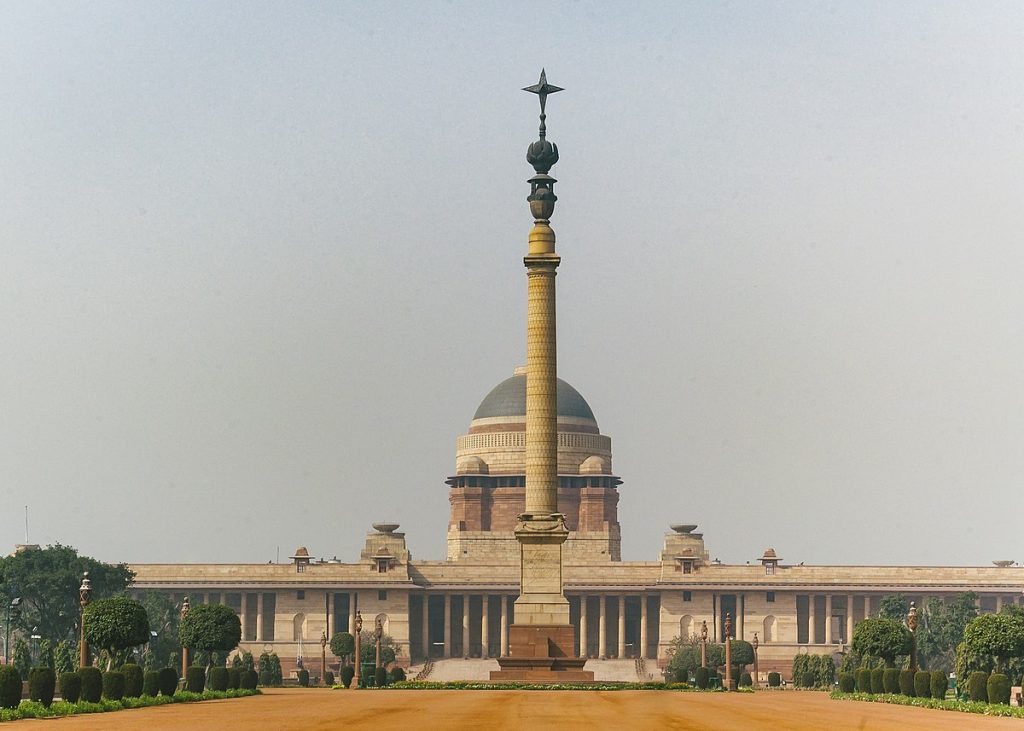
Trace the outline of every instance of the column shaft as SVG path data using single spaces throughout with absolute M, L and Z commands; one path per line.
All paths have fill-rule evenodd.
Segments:
M 243 591 L 241 594 L 241 603 L 239 615 L 240 622 L 242 633 L 241 637 L 242 641 L 246 641 L 249 639 L 246 634 L 247 630 L 247 594 Z
M 620 660 L 625 657 L 626 653 L 625 620 L 625 595 L 618 595 L 617 642 L 617 656 Z
M 447 658 L 451 656 L 451 595 L 446 593 L 444 596 L 444 612 L 443 657 Z
M 816 626 L 815 603 L 815 595 L 811 594 L 808 598 L 808 627 L 809 625 L 808 640 L 808 644 L 816 644 Z
M 486 659 L 489 657 L 489 594 L 481 594 L 481 658 Z
M 429 657 L 430 644 L 429 643 L 429 596 L 424 593 L 423 600 L 421 622 L 421 649 L 424 660 Z
M 355 617 L 357 609 L 357 593 L 354 592 L 349 594 L 349 610 L 348 625 L 347 632 L 354 634 L 355 632 Z
M 528 270 L 526 437 L 525 461 L 526 481 L 525 512 L 532 514 L 551 514 L 557 512 L 557 436 L 555 266 L 546 265 L 531 265 Z
M 588 626 L 587 609 L 588 601 L 586 595 L 581 595 L 580 600 L 580 657 L 587 658 L 588 654 L 587 642 Z
M 844 640 L 846 644 L 850 644 L 852 641 L 852 637 L 854 629 L 853 608 L 853 595 L 847 595 L 846 624 L 846 634 Z
M 463 658 L 469 658 L 471 654 L 470 647 L 470 595 L 464 594 L 462 600 L 463 609 L 462 612 L 462 654 Z
M 744 640 L 745 629 L 744 625 L 745 603 L 743 594 L 738 594 L 736 598 L 737 609 L 736 614 L 735 633 L 736 639 Z
M 500 643 L 499 656 L 503 657 L 508 655 L 508 605 L 507 596 L 501 594 L 500 599 L 501 603 L 500 624 Z
M 641 597 L 640 635 L 640 640 L 639 657 L 646 658 L 648 653 L 648 612 L 647 595 L 643 594 Z
M 264 602 L 264 596 L 262 592 L 257 594 L 257 606 L 256 629 L 256 641 L 262 641 L 264 637 L 264 620 L 263 616 Z
M 599 595 L 599 643 L 598 650 L 599 658 L 603 660 L 607 657 L 607 650 L 606 643 L 607 639 L 606 632 L 606 597 L 603 595 Z
M 325 595 L 326 629 L 328 640 L 330 640 L 336 632 L 335 628 L 333 598 L 333 593 L 329 591 L 325 591 Z
M 833 636 L 832 629 L 832 615 L 833 611 L 831 594 L 826 594 L 825 598 L 826 602 L 825 607 L 825 636 L 824 640 L 826 644 L 831 644 Z

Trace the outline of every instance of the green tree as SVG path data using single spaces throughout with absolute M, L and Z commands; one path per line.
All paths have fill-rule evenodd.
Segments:
M 203 604 L 191 608 L 181 620 L 178 632 L 180 646 L 211 654 L 207 660 L 207 667 L 214 661 L 213 653 L 220 652 L 219 658 L 222 665 L 225 654 L 237 647 L 241 639 L 241 627 L 239 617 L 230 607 L 218 604 Z
M 1011 614 L 987 614 L 976 617 L 964 629 L 964 643 L 966 651 L 978 655 L 986 655 L 994 657 L 996 672 L 1001 672 L 1008 658 L 1015 658 L 1024 655 L 1024 616 Z
M 0 595 L 6 603 L 16 596 L 22 599 L 20 617 L 11 625 L 26 632 L 36 626 L 42 636 L 57 641 L 73 637 L 80 612 L 79 591 L 84 572 L 88 571 L 93 591 L 93 599 L 100 599 L 124 592 L 134 576 L 125 564 L 109 565 L 81 555 L 73 548 L 57 544 L 45 548 L 28 550 L 9 556 L 0 557 Z
M 31 655 L 28 644 L 24 638 L 19 638 L 15 643 L 13 649 L 11 663 L 18 671 L 20 675 L 23 679 L 27 679 L 32 664 L 31 659 Z
M 79 659 L 77 643 L 66 639 L 62 639 L 56 645 L 54 651 L 54 668 L 58 675 L 68 672 L 73 672 L 76 668 Z
M 668 649 L 669 663 L 666 669 L 672 679 L 685 675 L 688 676 L 692 671 L 701 666 L 700 657 L 700 640 L 695 637 L 681 637 L 677 636 L 671 641 Z M 708 667 L 714 669 L 724 665 L 724 645 L 720 644 L 708 643 L 706 650 Z
M 754 662 L 754 652 L 751 643 L 743 640 L 732 640 L 730 651 L 732 665 L 742 667 Z
M 933 598 L 929 600 L 921 617 L 916 636 L 918 658 L 922 667 L 937 670 L 948 670 L 953 667 L 956 661 L 956 647 L 962 641 L 964 630 L 969 622 L 979 614 L 976 604 L 977 595 L 972 592 L 965 592 L 947 600 Z
M 362 663 L 374 663 L 376 659 L 375 641 L 372 632 L 364 630 L 360 635 L 360 655 Z M 381 665 L 385 666 L 394 661 L 399 651 L 397 644 L 390 635 L 383 634 L 381 640 Z
M 883 597 L 879 604 L 879 607 L 876 613 L 876 618 L 889 619 L 903 623 L 905 620 L 909 611 L 909 602 L 903 594 L 896 594 Z
M 147 591 L 140 596 L 139 601 L 146 610 L 151 630 L 157 633 L 155 639 L 151 636 L 144 653 L 143 664 L 147 670 L 155 670 L 172 665 L 171 657 L 178 654 L 178 629 L 181 609 L 163 592 Z
M 109 653 L 107 664 L 108 670 L 123 659 L 123 653 L 130 648 L 145 643 L 149 640 L 149 623 L 145 608 L 138 602 L 125 595 L 111 598 L 93 601 L 85 608 L 83 617 L 85 638 L 93 647 L 105 650 Z
M 55 654 L 53 642 L 46 638 L 42 638 L 39 643 L 39 656 L 37 666 L 41 666 L 53 669 L 55 666 Z
M 332 653 L 340 660 L 347 657 L 351 657 L 354 653 L 354 639 L 353 635 L 347 632 L 338 632 L 330 639 L 330 648 Z
M 912 640 L 910 631 L 900 622 L 892 619 L 869 618 L 861 621 L 855 627 L 851 651 L 860 656 L 877 657 L 882 659 L 887 667 L 893 667 L 897 656 L 910 654 Z

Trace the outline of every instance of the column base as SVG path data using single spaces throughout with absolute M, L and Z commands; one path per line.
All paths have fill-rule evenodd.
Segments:
M 574 628 L 570 625 L 517 625 L 509 627 L 510 655 L 497 659 L 501 670 L 490 672 L 490 681 L 516 681 L 546 683 L 577 682 L 594 682 L 594 673 L 583 669 L 587 659 L 574 656 Z

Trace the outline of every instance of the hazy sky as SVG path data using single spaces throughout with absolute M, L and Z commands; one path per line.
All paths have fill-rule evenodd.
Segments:
M 743 563 L 773 545 L 786 562 L 975 564 L 1019 559 L 1024 420 L 1024 208 L 1024 6 L 1018 3 L 833 3 L 61 3 L 3 2 L 0 17 L 0 551 L 23 540 L 23 506 L 29 504 L 33 543 L 65 542 L 104 560 L 262 562 L 306 544 L 313 555 L 355 560 L 371 521 L 400 521 L 415 558 L 443 558 L 455 444 L 484 395 L 525 358 L 527 145 L 536 137 L 537 99 L 520 91 L 546 66 L 550 82 L 567 88 L 549 101 L 549 137 L 558 144 L 559 373 L 584 394 L 613 445 L 625 559 L 655 559 L 669 522 L 698 522 L 713 557 Z

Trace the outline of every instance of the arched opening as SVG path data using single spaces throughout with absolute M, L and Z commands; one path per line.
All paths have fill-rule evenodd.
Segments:
M 304 613 L 299 613 L 293 616 L 293 641 L 300 642 L 304 639 L 304 633 L 306 617 L 305 617 Z
M 691 615 L 684 615 L 680 620 L 680 629 L 679 636 L 685 640 L 691 638 L 693 635 L 693 619 Z
M 761 641 L 765 643 L 771 642 L 776 639 L 776 629 L 777 619 L 772 615 L 767 615 L 763 621 L 763 636 Z

